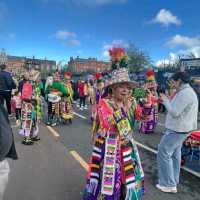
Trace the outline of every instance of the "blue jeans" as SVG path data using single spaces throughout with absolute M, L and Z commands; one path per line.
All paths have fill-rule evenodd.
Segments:
M 170 187 L 174 187 L 179 183 L 179 179 L 181 162 L 181 148 L 184 141 L 187 138 L 188 134 L 181 134 L 171 130 L 166 130 L 165 134 L 162 138 L 158 147 L 157 161 L 158 169 L 159 185 L 161 186 Z

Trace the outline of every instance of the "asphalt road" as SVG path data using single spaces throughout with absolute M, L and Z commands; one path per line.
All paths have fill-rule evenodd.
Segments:
M 32 146 L 25 146 L 21 144 L 21 137 L 15 134 L 16 145 L 19 156 L 19 160 L 10 163 L 11 165 L 11 173 L 8 187 L 5 196 L 5 200 L 81 200 L 82 192 L 85 185 L 86 175 L 86 171 L 84 167 L 84 161 L 87 162 L 91 153 L 90 136 L 89 111 L 84 111 L 74 110 L 80 115 L 75 117 L 72 125 L 60 125 L 54 128 L 54 132 L 50 131 L 43 125 L 40 126 L 40 132 L 41 140 Z M 154 187 L 157 182 L 157 176 L 156 155 L 152 152 L 139 147 L 139 150 L 145 173 L 145 177 L 146 193 L 142 200 L 200 200 L 200 179 L 183 170 L 181 172 L 181 178 L 177 194 L 166 194 L 159 191 Z M 138 142 L 153 149 L 156 149 L 162 135 L 163 130 L 162 123 L 164 123 L 164 116 L 160 116 L 160 121 L 161 125 L 157 127 L 155 134 L 149 135 L 140 134 L 136 131 L 134 132 L 135 138 Z M 76 159 L 72 156 L 72 152 L 75 152 L 80 157 Z M 55 131 L 58 135 L 60 137 L 55 137 Z M 14 132 L 16 133 L 16 129 L 14 128 Z

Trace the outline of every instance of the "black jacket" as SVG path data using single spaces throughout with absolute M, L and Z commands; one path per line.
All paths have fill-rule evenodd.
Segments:
M 3 159 L 8 158 L 16 159 L 18 158 L 17 153 L 15 148 L 14 139 L 11 127 L 9 121 L 7 112 L 6 112 L 4 107 L 0 104 L 0 161 L 5 160 Z
M 0 71 L 0 77 L 2 77 L 5 81 L 5 85 L 3 89 L 2 87 L 2 90 L 7 91 L 11 91 L 12 89 L 16 89 L 16 85 L 10 73 L 6 71 Z

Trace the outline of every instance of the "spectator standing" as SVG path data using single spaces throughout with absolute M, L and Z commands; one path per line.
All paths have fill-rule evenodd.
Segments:
M 23 87 L 24 83 L 28 80 L 25 79 L 27 79 L 25 75 L 23 75 L 21 80 L 19 81 L 18 90 L 21 94 L 22 92 Z
M 189 75 L 185 72 L 178 72 L 171 77 L 171 82 L 176 90 L 176 92 L 172 98 L 168 98 L 165 94 L 160 94 L 161 99 L 168 112 L 166 118 L 165 126 L 166 128 L 165 134 L 162 138 L 158 147 L 157 161 L 158 167 L 158 183 L 156 187 L 163 192 L 173 193 L 177 193 L 177 185 L 179 182 L 180 169 L 181 161 L 181 148 L 184 141 L 192 131 L 197 129 L 198 102 L 197 96 L 195 92 L 189 84 L 190 80 Z
M 83 110 L 85 107 L 86 96 L 85 95 L 85 84 L 83 80 L 82 79 L 79 83 L 78 87 L 79 93 L 80 103 L 79 104 L 80 110 Z
M 14 96 L 13 99 L 15 106 L 16 121 L 16 124 L 19 125 L 20 124 L 21 114 L 22 103 L 21 94 L 19 91 L 16 91 Z
M 15 147 L 13 134 L 9 122 L 8 115 L 3 105 L 1 103 L 0 105 L 0 200 L 3 200 L 4 192 L 6 188 L 8 182 L 9 174 L 10 170 L 8 160 L 7 162 L 7 158 L 16 159 L 17 159 L 17 155 Z
M 9 115 L 11 115 L 11 97 L 12 89 L 15 89 L 16 87 L 16 85 L 12 77 L 10 72 L 6 71 L 6 65 L 4 64 L 3 63 L 0 67 L 0 98 L 1 104 L 4 104 L 4 101 L 6 101 L 7 110 Z

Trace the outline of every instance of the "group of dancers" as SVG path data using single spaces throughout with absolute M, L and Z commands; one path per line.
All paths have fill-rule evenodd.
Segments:
M 51 76 L 48 77 L 45 84 L 42 83 L 40 73 L 36 71 L 35 75 L 30 72 L 25 73 L 22 79 L 19 83 L 19 87 L 14 93 L 13 97 L 11 101 L 12 107 L 13 112 L 15 112 L 16 119 L 16 123 L 19 128 L 19 133 L 24 138 L 22 142 L 25 145 L 31 145 L 35 142 L 40 140 L 39 133 L 39 123 L 42 121 L 48 125 L 54 126 L 60 123 L 67 124 L 72 124 L 73 114 L 73 110 L 72 106 L 73 100 L 73 92 L 71 84 L 71 73 L 66 72 L 62 78 L 58 72 Z
M 83 198 L 85 200 L 121 200 L 119 199 L 134 200 L 138 199 L 145 193 L 144 182 L 144 174 L 136 144 L 134 142 L 133 133 L 136 122 L 140 122 L 140 133 L 153 133 L 157 123 L 158 103 L 156 91 L 157 86 L 154 73 L 152 69 L 147 71 L 147 80 L 143 85 L 139 87 L 138 83 L 130 80 L 127 62 L 127 55 L 124 49 L 120 48 L 113 48 L 109 50 L 112 63 L 111 71 L 97 74 L 88 94 L 92 112 L 91 117 L 93 123 L 91 136 L 93 144 L 92 154 L 90 159 L 86 185 Z M 38 124 L 42 119 L 46 118 L 47 125 L 55 126 L 59 123 L 72 123 L 73 115 L 73 91 L 71 83 L 71 74 L 66 72 L 62 78 L 57 71 L 53 76 L 49 76 L 46 81 L 45 85 L 42 89 L 40 74 L 37 74 L 34 79 L 30 79 L 29 75 L 25 76 L 21 91 L 17 91 L 13 100 L 15 100 L 17 123 L 21 124 L 19 133 L 24 136 L 23 144 L 29 145 L 39 140 L 39 128 Z

